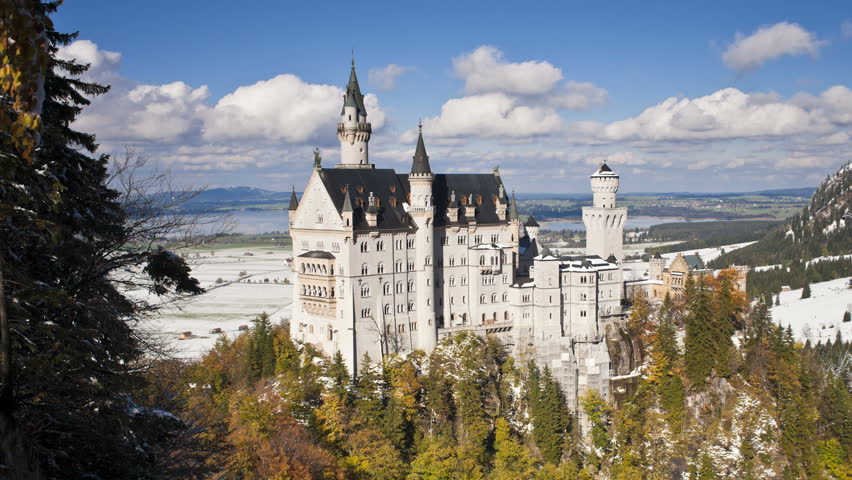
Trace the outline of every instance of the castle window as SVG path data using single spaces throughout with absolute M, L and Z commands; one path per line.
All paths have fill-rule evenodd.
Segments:
M 449 285 L 450 287 L 454 287 L 455 285 L 455 278 L 454 276 L 450 276 L 449 281 Z
M 461 259 L 461 265 L 467 265 L 467 258 L 466 256 L 462 256 Z
M 391 287 L 389 283 L 387 281 L 383 286 L 383 294 L 385 295 L 389 295 L 391 292 Z
M 338 242 L 332 242 L 331 246 L 332 252 L 334 252 L 336 253 L 340 251 L 340 246 Z
M 316 215 L 316 223 L 321 224 L 323 223 L 323 216 L 321 212 L 317 212 Z
M 403 264 L 401 260 L 398 260 L 395 265 L 395 272 L 397 272 L 398 273 L 403 271 Z
M 499 234 L 492 234 L 491 237 L 491 242 L 494 243 L 498 242 L 499 240 Z
M 364 297 L 369 297 L 370 295 L 370 289 L 368 285 L 363 285 L 361 288 L 361 296 Z
M 377 273 L 380 274 L 384 273 L 384 266 L 382 262 L 379 262 L 377 266 Z
M 530 295 L 528 294 L 524 294 L 522 298 L 522 300 L 525 304 L 526 303 L 530 302 Z
M 586 317 L 586 310 L 581 310 L 580 313 L 580 317 Z
M 454 257 L 450 257 L 449 260 L 449 266 L 455 266 L 455 259 Z
M 508 295 L 507 293 L 503 293 L 502 297 L 502 301 L 505 302 L 509 301 L 508 300 Z
M 364 187 L 362 186 L 358 186 L 357 188 L 357 192 L 359 193 L 363 193 L 364 191 Z M 363 201 L 362 202 L 363 204 Z
M 320 242 L 322 241 L 318 242 L 317 241 L 317 245 L 316 249 L 320 251 L 324 251 L 325 250 L 324 246 L 324 242 Z
M 413 292 L 414 290 L 414 282 L 411 280 L 409 280 L 408 283 L 408 290 L 409 292 Z
M 485 304 L 486 302 L 486 297 L 483 293 L 480 297 L 480 304 Z
M 451 297 L 450 300 L 450 305 L 454 305 L 455 304 L 454 297 Z M 452 320 L 452 316 L 451 314 L 451 318 Z
M 407 241 L 407 248 L 414 248 L 415 244 L 414 242 L 415 242 L 414 238 L 409 238 Z
M 425 261 L 425 265 L 431 265 L 431 256 L 426 256 Z
M 396 186 L 392 185 L 389 188 L 390 192 L 395 193 L 396 191 Z
M 303 251 L 304 250 L 308 250 L 309 248 L 309 243 L 306 241 L 302 241 L 301 246 Z
M 404 305 L 400 304 L 398 304 L 396 309 L 397 313 L 403 313 L 404 307 Z
M 580 300 L 583 301 L 587 301 L 587 294 L 585 293 L 581 293 L 580 296 Z
M 360 244 L 360 251 L 363 252 L 367 252 L 368 250 L 368 243 L 365 241 Z
M 474 243 L 482 243 L 482 236 L 481 234 L 477 234 L 474 239 Z
M 466 237 L 462 235 L 461 235 L 457 237 L 457 244 L 460 245 L 464 245 L 466 242 Z
M 363 275 L 367 275 L 368 273 L 369 267 L 368 269 L 368 264 L 364 263 L 361 268 L 361 274 Z
M 369 318 L 371 315 L 371 309 L 369 308 L 365 308 L 361 310 L 362 318 Z
M 386 314 L 387 315 L 392 313 L 391 305 L 389 304 L 385 304 L 384 307 L 384 314 Z
M 328 328 L 327 337 L 327 338 L 330 342 L 333 338 L 333 331 L 330 325 Z
M 397 239 L 395 242 L 395 247 L 397 250 L 401 250 L 403 247 L 403 243 L 401 239 Z
M 462 275 L 461 278 L 461 285 L 463 286 L 467 285 L 467 277 L 464 275 Z
M 378 241 L 376 245 L 376 251 L 384 251 L 384 245 L 383 241 Z
M 476 201 L 477 205 L 481 205 L 483 201 L 483 199 L 482 195 L 477 195 L 477 197 Z
M 484 265 L 485 265 L 485 257 L 486 256 L 482 255 L 480 257 L 480 262 L 479 262 L 481 266 Z
M 415 306 L 414 302 L 409 302 L 408 305 L 408 311 L 413 311 L 415 310 Z
M 442 236 L 441 239 L 441 244 L 445 246 L 449 245 L 449 237 L 447 236 Z
M 403 293 L 403 283 L 400 281 L 396 283 L 396 293 Z
M 415 267 L 415 262 L 412 260 L 411 259 L 408 263 L 408 271 L 414 271 Z
M 497 295 L 496 293 L 492 293 L 491 297 L 491 301 L 492 303 L 496 303 L 497 301 Z

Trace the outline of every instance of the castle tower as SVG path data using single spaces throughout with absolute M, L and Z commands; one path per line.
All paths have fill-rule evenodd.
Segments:
M 593 195 L 593 207 L 583 207 L 583 219 L 586 229 L 586 254 L 591 255 L 597 255 L 605 260 L 613 255 L 618 262 L 623 261 L 623 230 L 627 212 L 627 208 L 616 208 L 616 195 L 619 184 L 619 176 L 604 163 L 590 178 Z
M 341 120 L 336 127 L 341 146 L 341 163 L 336 166 L 339 168 L 375 168 L 368 160 L 368 145 L 371 134 L 371 125 L 367 120 L 367 114 L 364 104 L 363 96 L 356 76 L 354 59 L 353 57 L 350 76 L 344 96 L 344 102 L 341 114 Z
M 665 259 L 657 251 L 649 261 L 649 271 L 650 280 L 662 280 L 662 276 L 665 265 Z
M 410 206 L 408 211 L 417 226 L 415 239 L 416 249 L 416 266 L 415 270 L 416 296 L 417 347 L 431 353 L 437 343 L 437 325 L 435 317 L 434 290 L 434 224 L 434 208 L 432 200 L 432 190 L 433 178 L 422 135 L 422 125 L 418 125 L 420 130 L 409 177 L 410 193 Z

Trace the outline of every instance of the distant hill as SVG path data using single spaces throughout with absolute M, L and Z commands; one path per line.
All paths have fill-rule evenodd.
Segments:
M 289 204 L 290 192 L 280 192 L 251 187 L 225 187 L 223 188 L 212 188 L 204 191 L 190 201 L 182 205 L 181 210 L 185 212 L 194 212 L 216 210 L 259 210 L 286 209 Z
M 807 205 L 782 226 L 771 231 L 756 243 L 722 256 L 713 263 L 717 266 L 725 266 L 733 263 L 750 266 L 797 263 L 822 256 L 846 254 L 852 252 L 852 164 L 848 163 L 831 175 L 816 189 Z

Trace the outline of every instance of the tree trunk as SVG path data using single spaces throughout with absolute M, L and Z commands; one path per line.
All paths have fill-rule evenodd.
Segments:
M 13 393 L 14 381 L 14 376 L 12 360 L 12 345 L 8 313 L 6 308 L 5 297 L 4 263 L 2 258 L 0 258 L 0 383 L 0 416 L 4 416 L 11 417 L 14 407 L 14 397 Z

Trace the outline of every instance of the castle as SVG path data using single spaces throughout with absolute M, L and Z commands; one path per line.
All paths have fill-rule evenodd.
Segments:
M 522 224 L 513 192 L 510 196 L 498 169 L 484 174 L 444 174 L 432 172 L 421 128 L 409 173 L 374 167 L 367 154 L 371 131 L 353 61 L 337 131 L 341 147 L 341 162 L 333 168 L 324 167 L 316 151 L 314 168 L 300 200 L 293 191 L 289 209 L 289 224 L 294 250 L 294 308 L 290 326 L 293 339 L 315 345 L 329 355 L 339 352 L 355 374 L 365 353 L 374 361 L 392 353 L 406 353 L 418 349 L 431 353 L 440 338 L 462 331 L 497 336 L 517 358 L 534 360 L 540 367 L 549 366 L 575 408 L 579 397 L 588 389 L 598 390 L 605 399 L 609 396 L 610 360 L 605 337 L 606 325 L 623 317 L 622 236 L 627 209 L 615 207 L 619 176 L 604 164 L 591 177 L 594 205 L 582 210 L 587 232 L 587 255 L 559 256 L 537 244 L 539 225 L 531 216 Z

